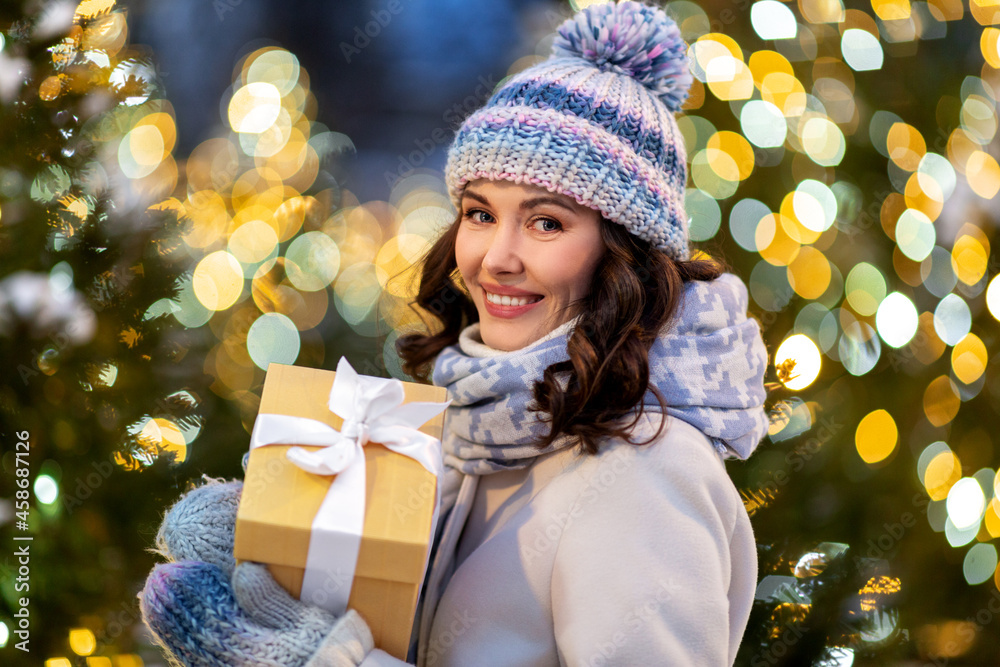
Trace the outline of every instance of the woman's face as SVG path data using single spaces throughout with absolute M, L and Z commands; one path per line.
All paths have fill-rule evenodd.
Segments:
M 483 342 L 492 348 L 507 351 L 523 348 L 574 317 L 578 311 L 578 301 L 588 294 L 593 274 L 605 250 L 600 228 L 601 216 L 597 211 L 583 206 L 566 196 L 553 193 L 541 187 L 504 181 L 478 180 L 467 185 L 461 201 L 461 217 L 456 243 L 456 257 L 458 268 L 478 311 Z

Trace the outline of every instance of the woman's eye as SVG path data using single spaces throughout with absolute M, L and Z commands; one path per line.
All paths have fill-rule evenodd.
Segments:
M 561 224 L 555 220 L 543 218 L 535 221 L 536 228 L 545 232 L 553 232 L 561 229 Z
M 483 211 L 479 210 L 471 210 L 466 213 L 464 217 L 468 218 L 475 222 L 483 223 L 492 221 L 492 217 L 487 213 Z

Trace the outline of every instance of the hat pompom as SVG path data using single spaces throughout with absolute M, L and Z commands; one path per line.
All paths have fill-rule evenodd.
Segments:
M 673 111 L 678 111 L 687 98 L 692 79 L 688 66 L 687 47 L 675 22 L 661 9 L 630 1 L 618 4 L 610 2 L 588 6 L 560 26 L 552 48 L 553 54 L 560 57 L 579 57 L 592 62 L 603 71 L 618 71 L 631 77 L 655 93 Z

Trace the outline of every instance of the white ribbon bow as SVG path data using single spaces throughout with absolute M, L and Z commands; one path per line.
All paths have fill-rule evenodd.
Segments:
M 340 358 L 328 402 L 330 410 L 344 420 L 340 432 L 324 423 L 313 419 L 268 413 L 259 414 L 252 430 L 250 448 L 282 444 L 291 444 L 323 447 L 315 452 L 294 446 L 285 454 L 290 461 L 307 472 L 322 475 L 337 475 L 314 519 L 302 588 L 302 598 L 339 615 L 346 612 L 364 526 L 366 477 L 364 446 L 369 442 L 376 442 L 393 451 L 416 460 L 439 479 L 443 469 L 439 440 L 416 429 L 445 410 L 450 403 L 416 402 L 406 403 L 402 383 L 398 380 L 358 375 L 345 358 Z M 438 481 L 431 531 L 434 535 L 440 498 L 440 486 Z

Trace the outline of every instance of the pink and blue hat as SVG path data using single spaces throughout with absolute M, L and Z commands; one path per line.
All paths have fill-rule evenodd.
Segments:
M 538 185 L 570 197 L 622 226 L 676 260 L 689 258 L 687 218 L 684 209 L 686 177 L 686 150 L 674 116 L 686 99 L 692 81 L 685 44 L 674 21 L 660 9 L 632 1 L 591 5 L 560 25 L 550 58 L 507 79 L 484 106 L 468 117 L 461 126 L 448 153 L 445 176 L 451 198 L 458 208 L 465 184 L 479 179 L 502 180 Z

